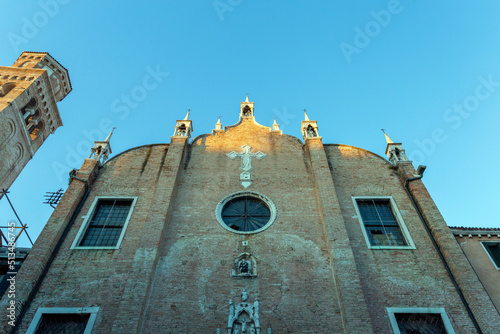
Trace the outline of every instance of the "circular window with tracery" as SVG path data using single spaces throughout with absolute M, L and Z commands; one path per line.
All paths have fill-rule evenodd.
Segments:
M 269 227 L 274 221 L 276 217 L 276 209 L 274 203 L 266 196 L 253 192 L 240 192 L 229 195 L 218 204 L 216 211 L 216 215 L 219 222 L 223 227 L 233 232 L 241 234 L 248 234 L 260 232 Z

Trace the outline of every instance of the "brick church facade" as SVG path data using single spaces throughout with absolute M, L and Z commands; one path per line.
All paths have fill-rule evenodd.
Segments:
M 258 124 L 258 111 L 248 99 L 240 105 L 238 124 L 223 127 L 219 119 L 212 133 L 191 138 L 193 124 L 188 115 L 175 123 L 175 131 L 169 143 L 139 146 L 108 158 L 111 153 L 111 136 L 95 144 L 89 156 L 78 170 L 71 171 L 68 189 L 39 237 L 16 278 L 16 329 L 18 333 L 33 333 L 58 326 L 72 326 L 82 333 L 226 333 L 230 334 L 337 333 L 499 333 L 500 316 L 422 182 L 423 167 L 415 170 L 400 144 L 387 139 L 387 160 L 371 152 L 352 146 L 323 143 L 317 123 L 306 116 L 301 125 L 303 139 L 283 134 L 276 122 L 271 128 Z M 9 299 L 6 294 L 1 301 L 2 319 L 9 319 Z M 7 332 L 14 328 L 4 322 L 2 329 Z

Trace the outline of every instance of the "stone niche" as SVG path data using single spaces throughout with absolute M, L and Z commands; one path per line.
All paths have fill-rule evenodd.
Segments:
M 234 261 L 233 267 L 231 270 L 231 277 L 236 278 L 248 278 L 257 277 L 257 264 L 255 258 L 251 254 L 247 253 L 241 253 Z

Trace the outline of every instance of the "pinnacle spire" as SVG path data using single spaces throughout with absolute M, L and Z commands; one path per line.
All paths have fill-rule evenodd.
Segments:
M 246 94 L 246 98 L 245 102 L 249 102 L 248 93 Z
M 221 115 L 220 117 L 219 115 L 218 120 L 216 124 L 221 124 Z
M 381 130 L 384 134 L 387 144 L 389 144 L 393 143 L 393 142 L 386 133 L 385 130 L 386 129 L 381 129 Z
M 384 134 L 385 137 L 388 144 L 394 143 L 393 142 L 389 137 L 387 134 Z
M 304 109 L 305 121 L 310 121 L 310 120 L 306 112 L 308 110 Z
M 109 143 L 112 135 L 114 131 L 116 128 L 117 127 L 113 127 L 111 131 L 108 135 L 104 141 Z
M 185 120 L 189 120 L 190 110 L 192 109 L 188 109 L 188 111 L 184 119 Z

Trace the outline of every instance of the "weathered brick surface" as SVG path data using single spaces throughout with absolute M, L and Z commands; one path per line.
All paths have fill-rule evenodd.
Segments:
M 56 306 L 61 307 L 98 306 L 100 309 L 93 333 L 214 333 L 218 327 L 226 334 L 229 298 L 240 303 L 240 293 L 244 288 L 250 292 L 249 302 L 259 297 L 262 334 L 270 325 L 275 333 L 392 333 L 385 307 L 444 307 L 457 333 L 476 333 L 426 232 L 402 186 L 399 172 L 383 159 L 362 149 L 340 145 L 324 145 L 316 139 L 304 144 L 296 138 L 273 132 L 249 119 L 243 119 L 242 123 L 217 134 L 197 137 L 187 146 L 182 139 L 173 139 L 171 144 L 147 145 L 130 150 L 113 158 L 101 169 L 88 197 L 27 314 L 20 330 L 26 329 L 38 307 Z M 225 154 L 240 150 L 245 143 L 253 147 L 252 152 L 262 151 L 268 155 L 262 160 L 252 159 L 253 184 L 249 190 L 268 196 L 276 205 L 278 213 L 275 223 L 261 233 L 246 235 L 232 233 L 221 226 L 215 216 L 216 205 L 226 196 L 243 190 L 239 179 L 241 159 L 230 160 Z M 138 200 L 120 248 L 116 250 L 70 250 L 71 245 L 96 196 L 137 196 Z M 393 196 L 417 248 L 413 250 L 371 250 L 367 247 L 351 196 Z M 54 223 L 66 220 L 81 191 L 70 187 L 35 246 L 39 254 L 49 251 Z M 233 260 L 244 251 L 257 258 L 258 278 L 230 278 Z M 28 257 L 20 274 L 32 280 L 40 266 Z M 475 284 L 472 278 L 466 277 L 461 284 Z M 473 292 L 484 294 L 473 285 Z M 89 168 L 84 163 L 80 174 Z
M 409 164 L 400 164 L 409 170 L 403 173 L 392 167 L 388 162 L 372 153 L 358 148 L 342 145 L 328 145 L 327 150 L 336 191 L 341 205 L 348 232 L 362 281 L 364 293 L 367 300 L 375 332 L 390 332 L 386 307 L 444 307 L 457 333 L 476 333 L 473 325 L 427 233 L 402 185 L 405 179 L 414 176 L 414 168 Z M 416 246 L 416 250 L 370 250 L 367 246 L 354 207 L 352 196 L 389 196 L 393 197 L 412 238 Z M 432 216 L 427 217 L 439 231 L 434 233 L 438 240 L 446 240 L 448 248 L 453 249 L 453 258 L 448 258 L 455 266 L 460 263 L 463 274 L 456 270 L 459 281 L 467 277 L 468 282 L 462 286 L 468 292 L 482 293 L 476 301 L 482 300 L 481 304 L 485 305 L 485 309 L 477 311 L 493 321 L 488 325 L 483 323 L 485 333 L 494 333 L 498 324 L 498 314 L 486 307 L 488 298 L 483 290 L 474 285 L 478 278 L 473 278 L 465 265 L 467 261 L 456 244 L 452 235 L 420 180 L 420 184 L 420 191 L 426 194 L 416 194 L 425 204 L 424 212 L 432 211 Z M 452 250 L 445 250 L 445 256 L 449 256 Z

